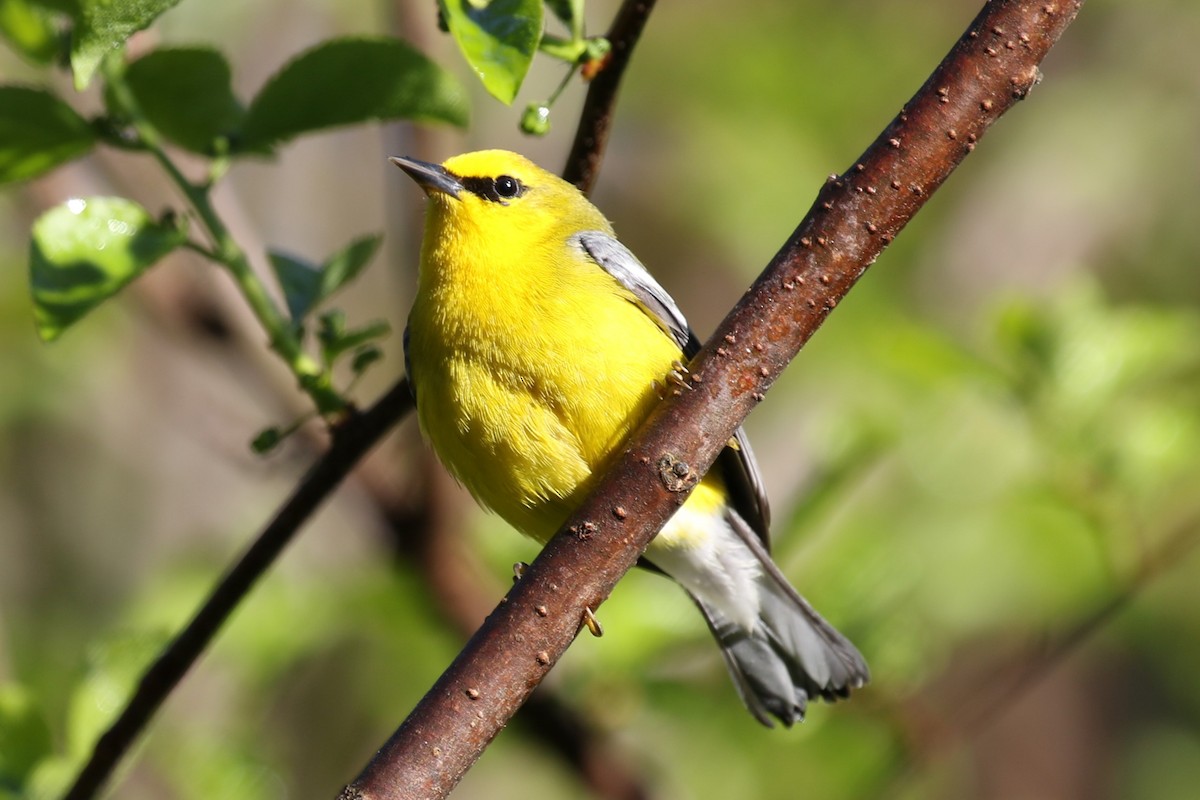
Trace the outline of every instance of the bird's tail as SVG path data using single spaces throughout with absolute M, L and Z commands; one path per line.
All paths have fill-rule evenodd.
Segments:
M 869 680 L 869 672 L 864 659 L 852 643 L 821 617 L 787 581 L 755 535 L 742 537 L 761 563 L 762 571 L 756 582 L 760 606 L 759 620 L 751 631 L 734 622 L 713 606 L 693 596 L 718 642 L 730 674 L 745 705 L 758 720 L 773 728 L 772 715 L 788 726 L 803 718 L 809 698 L 820 697 L 829 701 L 847 697 L 851 689 L 859 688 Z

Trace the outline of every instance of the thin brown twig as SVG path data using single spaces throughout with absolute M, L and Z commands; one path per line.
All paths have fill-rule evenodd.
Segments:
M 848 172 L 827 181 L 805 219 L 690 365 L 692 391 L 679 391 L 661 404 L 633 437 L 594 492 L 573 515 L 416 708 L 341 796 L 343 800 L 445 798 L 577 635 L 583 610 L 598 607 L 721 451 L 737 427 L 840 300 L 998 118 L 1037 84 L 1039 63 L 1077 14 L 1083 0 L 994 0 L 988 3 L 922 88 Z
M 625 0 L 614 19 L 607 36 L 612 48 L 603 68 L 591 81 L 570 153 L 563 171 L 563 178 L 576 186 L 586 194 L 590 192 L 596 181 L 612 122 L 614 108 L 621 80 L 636 44 L 655 4 L 655 0 Z
M 400 380 L 366 412 L 352 415 L 336 429 L 330 449 L 316 462 L 259 536 L 213 590 L 191 621 L 147 670 L 122 713 L 97 742 L 87 763 L 77 776 L 63 800 L 84 800 L 94 797 L 162 703 L 202 653 L 230 615 L 308 519 L 361 459 L 413 405 L 406 378 Z

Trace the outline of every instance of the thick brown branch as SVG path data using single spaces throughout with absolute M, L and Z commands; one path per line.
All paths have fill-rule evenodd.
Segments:
M 604 66 L 592 81 L 587 94 L 574 141 L 563 172 L 564 179 L 578 186 L 585 194 L 590 192 L 596 180 L 612 121 L 613 112 L 620 83 L 638 39 L 655 4 L 655 0 L 625 0 L 614 19 L 607 37 L 613 47 Z
M 1038 82 L 1038 65 L 1077 13 L 1083 0 L 994 0 L 988 4 L 919 92 L 846 174 L 829 178 L 805 219 L 691 365 L 693 389 L 667 399 L 635 436 L 603 482 L 557 535 L 436 684 L 355 781 L 343 791 L 341 798 L 444 798 L 575 638 L 583 607 L 596 608 L 686 496 L 766 390 L 871 263 L 975 145 L 988 127 Z
M 198 658 L 227 619 L 300 528 L 362 458 L 413 405 L 406 378 L 401 380 L 367 411 L 349 418 L 336 432 L 331 448 L 312 468 L 241 559 L 227 573 L 183 631 L 172 642 L 145 673 L 124 711 L 96 743 L 90 758 L 63 800 L 85 800 L 95 795 L 158 708 Z

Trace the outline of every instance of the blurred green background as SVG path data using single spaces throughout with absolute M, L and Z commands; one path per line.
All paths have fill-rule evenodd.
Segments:
M 556 699 L 601 737 L 600 773 L 628 776 L 633 798 L 1193 798 L 1200 783 L 1200 505 L 1200 278 L 1200 6 L 1191 0 L 1091 1 L 1043 66 L 1044 83 L 998 124 L 832 316 L 748 422 L 774 505 L 777 561 L 814 604 L 862 648 L 874 682 L 847 704 L 815 706 L 796 729 L 765 731 L 742 709 L 702 621 L 680 591 L 652 574 L 629 575 L 600 613 L 607 635 L 579 640 L 547 681 Z M 302 407 L 223 274 L 187 255 L 174 255 L 51 347 L 34 337 L 25 262 L 32 219 L 72 195 L 128 194 L 155 212 L 177 202 L 149 160 L 107 151 L 0 193 L 0 773 L 35 788 L 57 786 L 120 705 L 137 674 L 269 516 L 314 456 L 301 440 L 264 459 L 247 449 L 259 429 L 290 421 Z M 759 0 L 737 3 L 661 2 L 630 66 L 595 199 L 626 242 L 671 291 L 702 336 L 710 331 L 800 220 L 826 175 L 846 169 L 921 84 L 979 8 L 962 0 Z M 332 798 L 452 658 L 463 638 L 423 568 L 400 556 L 360 475 L 308 527 L 164 708 L 112 789 L 117 798 Z M 521 106 L 550 95 L 563 68 L 539 57 L 514 109 L 489 99 L 437 26 L 432 2 L 185 1 L 141 37 L 144 44 L 216 43 L 233 63 L 235 89 L 245 98 L 290 56 L 331 35 L 371 32 L 398 34 L 462 77 L 475 99 L 468 133 L 394 126 L 349 129 L 299 140 L 274 162 L 238 163 L 216 196 L 242 244 L 255 253 L 268 244 L 319 259 L 363 232 L 386 231 L 384 253 L 339 302 L 356 319 L 385 318 L 400 330 L 412 290 L 423 198 L 384 158 L 399 153 L 437 160 L 463 150 L 506 146 L 560 169 L 584 90 L 574 83 L 555 108 L 549 137 L 534 141 L 516 131 Z M 405 507 L 436 503 L 468 583 L 491 605 L 505 588 L 511 564 L 536 552 L 434 472 L 409 419 L 367 465 Z M 459 798 L 600 797 L 576 769 L 519 721 L 501 736 L 455 792 Z M 403 372 L 398 333 L 385 343 L 388 358 L 354 392 L 366 404 Z M 0 50 L 0 80 L 42 84 L 45 75 Z M 588 32 L 605 31 L 617 3 L 591 0 Z M 100 108 L 94 90 L 71 101 L 84 112 Z

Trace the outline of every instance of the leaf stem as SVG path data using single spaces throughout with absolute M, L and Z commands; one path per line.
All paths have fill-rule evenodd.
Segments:
M 267 332 L 270 346 L 286 363 L 296 377 L 300 388 L 308 394 L 321 415 L 335 414 L 347 408 L 346 400 L 333 388 L 331 373 L 305 352 L 301 341 L 290 322 L 273 299 L 264 283 L 253 269 L 245 252 L 237 243 L 211 202 L 212 179 L 200 184 L 190 181 L 163 148 L 161 134 L 142 113 L 124 77 L 122 65 L 117 58 L 108 58 L 102 66 L 106 81 L 122 111 L 126 113 L 143 149 L 156 159 L 190 204 L 212 240 L 212 250 L 195 245 L 188 248 L 207 257 L 228 270 L 256 317 Z M 218 166 L 210 177 L 218 176 L 224 170 Z

